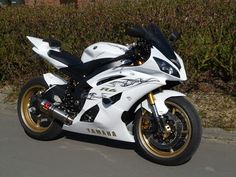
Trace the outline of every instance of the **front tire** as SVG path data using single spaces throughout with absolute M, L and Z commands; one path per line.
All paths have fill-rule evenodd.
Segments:
M 183 97 L 173 97 L 167 99 L 165 103 L 169 109 L 169 113 L 170 117 L 174 117 L 172 122 L 178 122 L 178 127 L 173 124 L 175 123 L 169 123 L 170 125 L 166 126 L 169 132 L 163 133 L 160 137 L 160 133 L 155 132 L 148 130 L 153 126 L 150 118 L 152 114 L 145 110 L 138 110 L 135 115 L 134 129 L 134 133 L 135 141 L 137 145 L 139 152 L 146 158 L 156 163 L 164 165 L 179 165 L 184 163 L 190 160 L 192 156 L 197 149 L 200 143 L 202 130 L 201 127 L 201 122 L 197 112 L 190 102 Z M 177 133 L 177 127 L 180 129 Z
M 61 135 L 62 131 L 62 123 L 61 123 L 46 116 L 44 114 L 37 110 L 37 106 L 35 106 L 32 102 L 32 98 L 37 94 L 39 94 L 49 88 L 43 77 L 39 77 L 31 80 L 21 89 L 18 99 L 17 109 L 18 115 L 19 120 L 26 134 L 32 138 L 40 140 L 52 140 L 57 138 Z

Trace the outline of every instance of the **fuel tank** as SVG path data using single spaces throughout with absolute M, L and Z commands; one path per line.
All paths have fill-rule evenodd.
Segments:
M 119 56 L 125 54 L 125 53 L 128 49 L 129 48 L 123 45 L 113 43 L 105 42 L 99 42 L 94 44 L 93 44 L 86 48 L 83 53 L 81 59 L 83 63 L 89 62 L 93 60 L 103 59 L 108 58 L 114 58 Z

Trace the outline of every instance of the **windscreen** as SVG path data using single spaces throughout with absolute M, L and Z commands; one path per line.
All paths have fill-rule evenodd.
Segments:
M 174 52 L 169 43 L 166 39 L 163 34 L 160 30 L 158 26 L 154 24 L 151 24 L 146 27 L 142 27 L 138 26 L 132 29 L 129 35 L 136 37 L 139 37 L 144 39 L 152 45 L 156 47 L 162 54 L 172 62 L 180 69 L 180 65 Z
M 176 57 L 173 51 L 173 50 L 164 36 L 160 30 L 156 25 L 152 24 L 148 26 L 147 27 L 146 29 L 149 34 L 150 37 L 150 41 L 151 39 L 155 47 L 161 51 L 168 59 L 176 59 Z

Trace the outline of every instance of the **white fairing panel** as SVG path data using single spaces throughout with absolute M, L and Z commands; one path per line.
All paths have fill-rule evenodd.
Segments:
M 114 58 L 124 54 L 128 49 L 126 46 L 121 45 L 113 43 L 105 42 L 101 42 L 93 44 L 85 49 L 82 55 L 81 59 L 83 63 L 85 63 L 94 60 L 106 58 Z
M 185 81 L 187 78 L 183 62 L 181 58 L 175 53 L 178 60 L 180 62 L 181 68 L 180 70 L 168 59 L 157 49 L 154 47 L 152 47 L 151 50 L 151 54 L 148 60 L 142 65 L 137 67 L 137 69 L 140 68 L 141 70 L 145 68 L 145 69 L 149 70 L 150 74 L 153 73 L 156 75 L 158 73 L 162 75 L 159 77 L 166 79 L 164 80 L 179 81 Z M 172 66 L 175 69 L 179 72 L 180 76 L 180 78 L 174 76 L 169 74 L 167 74 L 161 71 L 160 68 L 154 59 L 153 58 L 155 57 L 161 59 Z
M 45 81 L 49 87 L 56 85 L 65 85 L 67 82 L 62 78 L 56 75 L 51 73 L 48 73 L 43 75 Z
M 176 53 L 175 54 L 181 66 L 180 72 L 178 73 L 180 73 L 180 77 L 182 81 L 183 81 L 187 80 L 187 76 L 186 73 L 183 61 L 180 56 Z
M 171 97 L 185 96 L 185 95 L 179 92 L 171 90 L 165 90 L 159 93 L 155 94 L 155 102 L 158 112 L 159 115 L 162 115 L 167 113 L 168 111 L 168 109 L 165 104 L 165 100 Z M 152 112 L 152 111 L 147 101 L 148 100 L 144 100 L 137 108 L 136 111 L 140 108 L 142 107 L 147 110 L 147 111 Z

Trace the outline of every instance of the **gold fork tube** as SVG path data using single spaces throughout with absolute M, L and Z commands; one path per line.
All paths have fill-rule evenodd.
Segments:
M 148 100 L 149 104 L 154 105 L 155 103 L 155 98 L 152 92 L 148 93 Z

